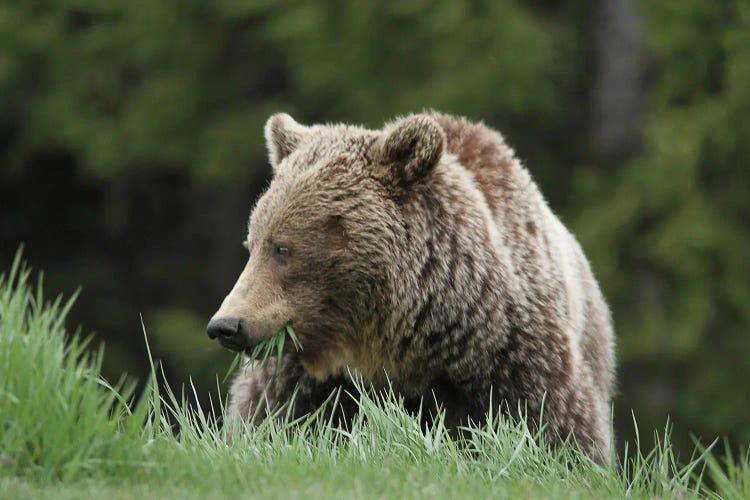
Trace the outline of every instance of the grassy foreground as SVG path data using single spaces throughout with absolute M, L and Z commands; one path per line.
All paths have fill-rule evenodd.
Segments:
M 148 496 L 195 498 L 234 496 L 259 496 L 271 498 L 462 497 L 518 496 L 531 498 L 692 497 L 750 498 L 750 468 L 747 457 L 738 464 L 701 450 L 690 462 L 679 464 L 672 452 L 667 431 L 653 451 L 631 448 L 627 459 L 616 459 L 612 468 L 599 468 L 571 448 L 552 452 L 523 423 L 511 424 L 491 415 L 485 425 L 468 429 L 466 442 L 452 442 L 439 420 L 426 430 L 402 409 L 394 396 L 360 396 L 360 416 L 349 431 L 338 429 L 316 415 L 301 421 L 281 424 L 271 420 L 257 428 L 219 429 L 201 411 L 189 411 L 173 393 L 158 393 L 155 369 L 145 394 L 135 402 L 133 385 L 124 380 L 111 385 L 100 377 L 102 352 L 92 355 L 78 335 L 66 336 L 63 321 L 72 301 L 44 303 L 40 284 L 31 288 L 28 273 L 17 258 L 11 270 L 0 279 L 0 498 L 79 498 L 86 497 L 141 498 Z M 179 425 L 180 435 L 176 439 L 169 419 Z M 226 432 L 234 433 L 229 445 Z

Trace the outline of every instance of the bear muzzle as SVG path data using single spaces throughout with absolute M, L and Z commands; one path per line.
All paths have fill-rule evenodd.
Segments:
M 248 346 L 249 338 L 247 325 L 245 321 L 234 317 L 219 317 L 211 319 L 207 326 L 207 333 L 210 339 L 217 339 L 222 346 L 233 351 L 244 351 Z

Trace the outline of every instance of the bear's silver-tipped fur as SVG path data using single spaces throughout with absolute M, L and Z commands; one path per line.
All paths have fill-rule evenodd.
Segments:
M 302 126 L 285 114 L 271 116 L 266 127 L 269 156 L 275 172 L 274 180 L 253 209 L 248 234 L 249 259 L 247 266 L 215 317 L 236 317 L 246 325 L 248 345 L 270 337 L 290 321 L 305 350 L 285 355 L 280 381 L 275 382 L 275 361 L 266 366 L 248 366 L 237 376 L 231 391 L 230 414 L 246 419 L 255 415 L 264 390 L 268 386 L 267 402 L 273 409 L 284 405 L 296 389 L 295 414 L 313 411 L 337 385 L 348 385 L 350 372 L 379 388 L 388 382 L 408 401 L 437 400 L 451 426 L 482 419 L 492 401 L 512 413 L 523 407 L 533 420 L 538 419 L 543 401 L 547 437 L 554 443 L 571 435 L 589 454 L 605 462 L 610 455 L 609 412 L 614 376 L 613 330 L 608 309 L 580 246 L 549 208 L 529 174 L 497 132 L 484 125 L 436 112 L 402 117 L 378 131 L 343 125 Z

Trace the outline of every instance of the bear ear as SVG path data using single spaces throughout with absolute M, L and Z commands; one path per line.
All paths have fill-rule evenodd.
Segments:
M 385 175 L 400 183 L 409 183 L 419 180 L 428 174 L 441 158 L 446 142 L 445 133 L 439 124 L 432 118 L 426 115 L 410 115 L 399 120 L 384 129 L 384 135 L 380 141 L 380 159 L 386 168 Z
M 271 116 L 266 123 L 264 131 L 270 162 L 275 172 L 280 163 L 295 150 L 309 130 L 304 126 L 299 124 L 289 115 L 285 113 L 278 113 Z

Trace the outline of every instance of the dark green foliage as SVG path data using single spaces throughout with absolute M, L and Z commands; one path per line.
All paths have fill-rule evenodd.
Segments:
M 689 430 L 704 437 L 727 434 L 746 443 L 750 440 L 750 429 L 741 422 L 750 422 L 750 400 L 744 396 L 744 381 L 750 379 L 750 272 L 746 261 L 750 251 L 750 107 L 750 5 L 745 2 L 694 2 L 655 2 L 649 9 L 649 42 L 655 79 L 648 96 L 648 109 L 643 118 L 644 152 L 615 171 L 593 168 L 581 169 L 574 228 L 590 256 L 615 311 L 621 363 L 622 411 L 634 407 L 643 421 L 655 425 L 669 413 L 681 434 Z
M 204 337 L 203 327 L 240 271 L 244 257 L 240 243 L 249 209 L 269 176 L 261 128 L 270 113 L 285 110 L 302 122 L 346 121 L 378 126 L 395 115 L 431 107 L 484 121 L 502 131 L 534 174 L 551 204 L 579 237 L 612 304 L 618 336 L 621 397 L 616 401 L 617 427 L 627 429 L 632 407 L 643 427 L 660 427 L 668 413 L 674 418 L 676 442 L 689 449 L 688 431 L 707 439 L 721 433 L 749 442 L 750 403 L 741 384 L 750 377 L 750 273 L 744 259 L 750 252 L 750 7 L 746 0 L 622 2 L 640 8 L 644 95 L 637 134 L 643 142 L 621 158 L 591 153 L 592 97 L 600 42 L 593 34 L 600 17 L 592 3 L 580 0 L 523 2 L 519 0 L 383 2 L 218 0 L 214 1 L 28 0 L 0 2 L 0 268 L 7 269 L 20 241 L 26 241 L 29 258 L 48 271 L 48 288 L 69 292 L 84 285 L 72 321 L 95 329 L 109 345 L 104 371 L 112 378 L 124 371 L 147 377 L 138 313 L 142 311 L 158 357 L 164 358 L 168 376 L 179 382 L 191 373 L 202 391 L 210 389 L 231 360 Z

